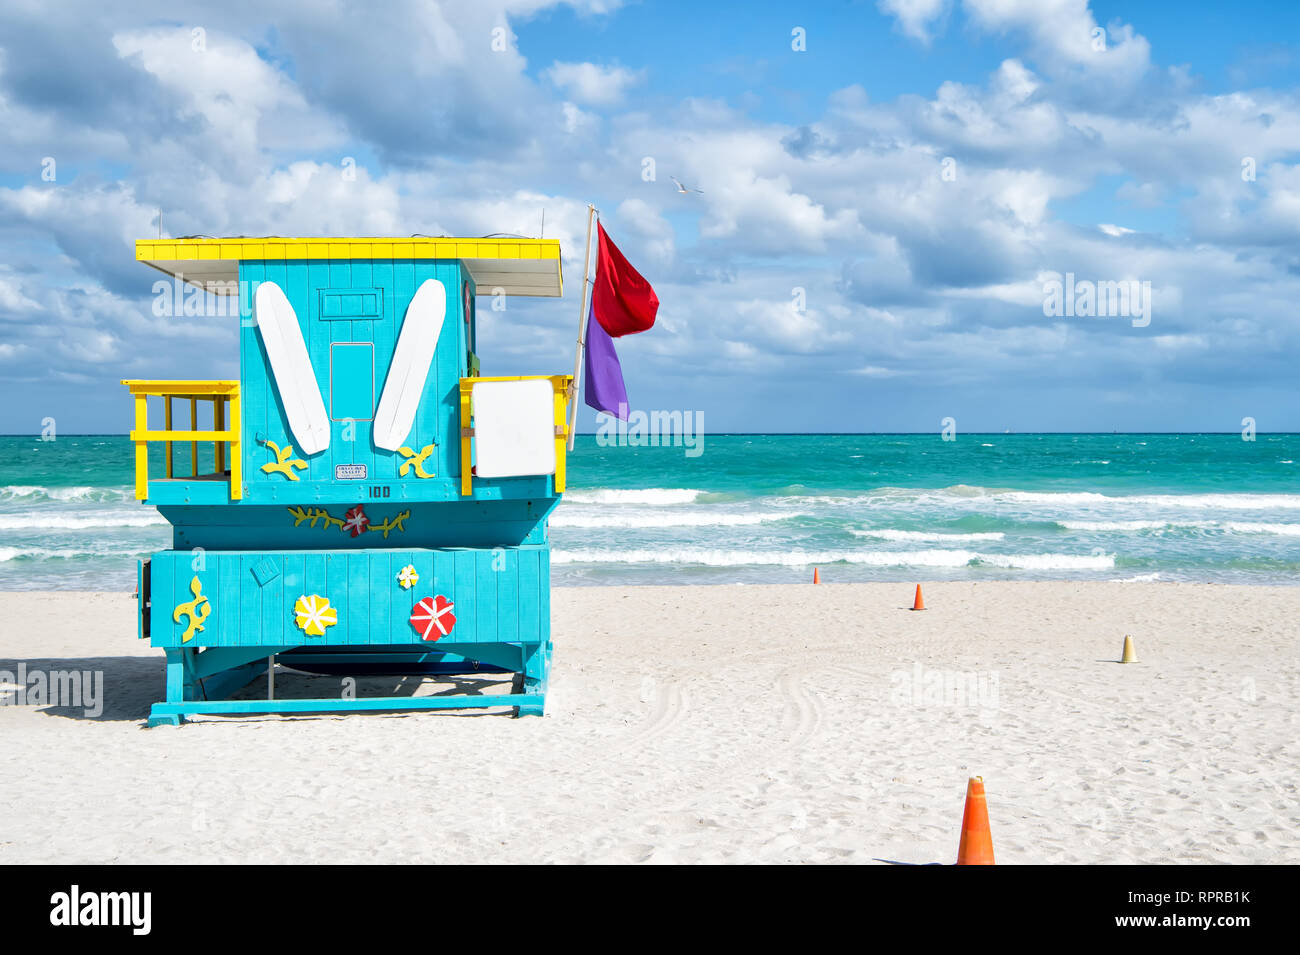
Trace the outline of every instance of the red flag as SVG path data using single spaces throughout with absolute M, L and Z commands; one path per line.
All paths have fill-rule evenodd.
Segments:
M 610 239 L 601 224 L 597 222 L 599 246 L 597 268 L 591 303 L 592 312 L 603 329 L 614 338 L 647 330 L 653 326 L 659 304 L 657 296 L 650 284 L 626 259 Z

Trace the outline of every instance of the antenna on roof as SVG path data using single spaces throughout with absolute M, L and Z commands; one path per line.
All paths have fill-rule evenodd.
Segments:
M 544 236 L 545 214 L 545 210 L 543 206 L 541 213 L 541 229 L 539 233 L 539 238 L 545 237 Z
M 162 229 L 163 211 L 160 206 L 158 214 L 158 238 L 161 239 L 162 237 Z

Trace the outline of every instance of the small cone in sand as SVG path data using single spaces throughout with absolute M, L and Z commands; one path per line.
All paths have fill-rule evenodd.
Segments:
M 918 584 L 916 588 L 914 603 L 914 607 L 910 608 L 914 611 L 926 610 L 922 594 L 921 585 Z
M 982 777 L 976 776 L 969 779 L 962 824 L 957 865 L 994 865 L 994 854 L 989 825 L 985 792 Z
M 819 570 L 815 566 L 813 577 L 813 584 L 820 584 L 819 574 Z
M 1126 635 L 1124 641 L 1122 657 L 1120 662 L 1126 664 L 1139 662 L 1131 635 Z

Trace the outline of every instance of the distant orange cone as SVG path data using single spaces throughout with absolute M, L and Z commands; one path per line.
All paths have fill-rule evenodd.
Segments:
M 813 581 L 811 581 L 815 584 L 820 584 L 819 571 L 817 567 L 814 568 Z
M 914 611 L 920 611 L 926 609 L 923 599 L 921 585 L 918 584 L 916 588 L 914 603 L 914 607 L 910 608 Z
M 976 776 L 969 779 L 962 824 L 957 865 L 994 865 L 994 854 L 989 825 L 985 792 L 982 777 Z

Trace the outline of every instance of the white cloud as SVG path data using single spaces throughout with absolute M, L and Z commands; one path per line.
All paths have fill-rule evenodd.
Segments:
M 0 270 L 0 311 L 22 313 L 42 310 L 42 306 L 31 298 L 24 292 L 18 279 Z
M 340 145 L 344 139 L 342 128 L 335 118 L 309 107 L 300 90 L 285 75 L 265 60 L 245 41 L 207 30 L 198 49 L 191 28 L 156 28 L 115 33 L 111 39 L 121 58 L 138 62 L 142 68 L 183 98 L 182 118 L 197 117 L 204 123 L 207 148 L 244 161 L 254 160 L 263 150 L 291 147 L 304 150 Z
M 595 118 L 592 114 L 587 113 L 580 109 L 575 103 L 565 102 L 560 106 L 563 119 L 562 125 L 567 134 L 572 135 L 579 132 L 585 127 L 594 124 Z
M 707 191 L 709 213 L 701 224 L 701 236 L 711 239 L 737 238 L 743 233 L 745 243 L 763 243 L 774 252 L 824 251 L 830 239 L 849 239 L 861 232 L 855 211 L 847 209 L 829 213 L 824 205 L 793 189 L 787 175 L 761 176 L 748 169 L 738 168 L 728 172 L 724 178 L 710 182 Z
M 902 32 L 924 43 L 928 43 L 931 37 L 929 30 L 931 23 L 945 11 L 947 4 L 946 0 L 878 0 L 877 6 L 883 13 L 893 16 Z
M 888 378 L 897 377 L 904 373 L 894 369 L 873 365 L 867 365 L 859 368 L 849 369 L 848 373 L 870 378 Z
M 548 79 L 577 102 L 593 106 L 613 106 L 622 101 L 628 88 L 640 82 L 644 77 L 643 71 L 632 71 L 619 66 L 603 66 L 588 62 L 562 62 L 556 61 L 546 72 Z
M 1027 35 L 1036 56 L 1045 69 L 1056 71 L 1070 67 L 1082 68 L 1095 77 L 1103 73 L 1129 81 L 1134 80 L 1150 66 L 1150 47 L 1145 38 L 1134 33 L 1131 26 L 1116 23 L 1108 31 L 1097 23 L 1087 0 L 963 0 L 964 9 L 975 23 L 990 31 L 1021 31 Z
M 1141 108 L 1123 95 L 1154 81 L 1147 42 L 1120 24 L 1106 34 L 1106 51 L 1092 50 L 1093 13 L 1085 2 L 966 0 L 967 40 L 1002 32 L 1017 49 L 981 82 L 934 82 L 933 93 L 877 102 L 857 86 L 802 104 L 793 123 L 774 122 L 707 93 L 650 110 L 642 75 L 620 66 L 562 62 L 533 72 L 511 23 L 549 9 L 547 1 L 382 4 L 362 32 L 312 15 L 307 4 L 233 3 L 206 13 L 208 59 L 195 62 L 188 29 L 119 27 L 101 7 L 50 8 L 42 58 L 10 43 L 0 61 L 0 166 L 20 179 L 0 191 L 0 316 L 6 330 L 6 373 L 91 381 L 176 373 L 151 364 L 143 343 L 167 335 L 200 376 L 236 361 L 231 328 L 154 321 L 146 297 L 154 275 L 133 261 L 131 241 L 154 233 L 158 206 L 169 234 L 539 234 L 561 239 L 569 300 L 515 303 L 484 320 L 484 350 L 503 373 L 565 368 L 571 359 L 573 299 L 589 200 L 601 207 L 612 234 L 661 295 L 659 328 L 627 345 L 629 387 L 685 389 L 691 403 L 709 381 L 772 383 L 797 373 L 850 390 L 888 378 L 892 389 L 916 381 L 1017 383 L 1052 368 L 1057 383 L 1158 379 L 1148 360 L 1156 352 L 1184 380 L 1233 374 L 1235 359 L 1265 381 L 1258 356 L 1300 353 L 1300 265 L 1293 250 L 1300 237 L 1300 97 L 1266 89 L 1206 96 L 1178 83 L 1141 87 Z M 1124 322 L 1049 321 L 1041 313 L 1043 271 L 1096 280 L 1150 280 L 1155 301 L 1151 331 L 1140 336 Z M 930 37 L 948 11 L 941 2 L 881 3 L 910 36 Z M 27 96 L 38 77 L 73 76 L 76 101 L 45 104 Z M 1129 215 L 1110 199 L 1156 211 L 1138 232 L 1113 222 Z M 35 182 L 32 157 L 57 156 L 58 182 Z M 487 44 L 494 25 L 507 28 L 511 48 L 494 54 Z M 281 25 L 276 46 L 248 25 L 270 18 Z M 78 329 L 76 347 L 59 346 L 49 328 Z M 200 6 L 177 0 L 176 22 L 192 22 Z M 806 290 L 807 310 L 790 307 L 793 287 Z M 669 175 L 705 191 L 681 197 Z M 48 52 L 76 23 L 80 40 Z M 1241 177 L 1243 156 L 1254 159 L 1255 181 Z M 654 158 L 657 178 L 642 178 L 645 157 Z M 576 8 L 583 17 L 600 13 L 596 1 Z M 415 123 L 411 103 L 431 104 Z M 1175 221 L 1165 235 L 1146 223 Z M 35 309 L 43 322 L 17 321 Z
M 646 255 L 658 264 L 669 264 L 674 260 L 676 247 L 674 232 L 671 225 L 658 210 L 641 198 L 626 199 L 617 207 L 613 219 L 621 226 L 626 224 Z
M 951 290 L 949 294 L 955 297 L 971 299 L 986 299 L 1014 305 L 1029 310 L 1040 308 L 1044 298 L 1042 277 L 1017 282 Z

